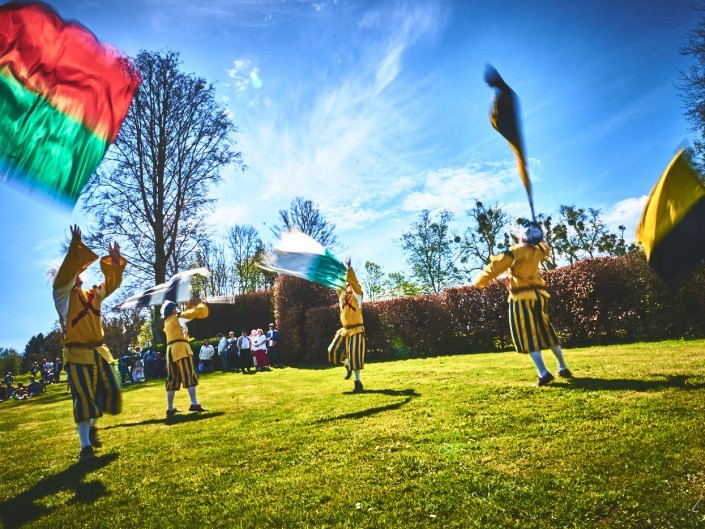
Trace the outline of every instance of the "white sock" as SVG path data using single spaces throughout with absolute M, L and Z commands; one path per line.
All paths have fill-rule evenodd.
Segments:
M 96 420 L 98 419 L 92 418 L 91 418 L 89 422 L 90 422 L 90 427 L 95 427 L 96 424 Z
M 354 373 L 355 381 L 359 382 L 360 380 L 360 370 L 354 370 Z
M 556 345 L 551 348 L 551 349 L 557 360 L 558 361 L 559 369 L 567 369 L 567 367 L 564 360 L 562 352 L 562 349 L 560 345 Z
M 77 424 L 77 428 L 81 445 L 81 449 L 91 445 L 89 433 L 90 429 L 90 421 L 83 421 L 78 423 Z
M 167 400 L 167 409 L 171 411 L 174 407 L 173 406 L 175 394 L 175 391 L 171 390 L 167 390 L 166 392 Z
M 198 406 L 198 403 L 196 395 L 196 386 L 192 386 L 187 388 L 188 393 L 191 401 L 191 405 L 196 406 Z
M 542 377 L 546 376 L 549 373 L 544 363 L 542 356 L 541 351 L 535 351 L 530 353 L 532 359 L 537 368 L 539 376 Z

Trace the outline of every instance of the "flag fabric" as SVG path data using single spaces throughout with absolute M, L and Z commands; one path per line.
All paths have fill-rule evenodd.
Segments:
M 141 293 L 128 298 L 123 301 L 114 308 L 118 310 L 123 310 L 141 308 L 152 306 L 161 305 L 166 299 L 177 303 L 189 301 L 192 297 L 191 280 L 193 276 L 197 274 L 206 277 L 210 277 L 210 271 L 206 268 L 197 268 L 190 270 L 175 274 L 168 282 L 152 287 Z
M 649 265 L 666 283 L 673 283 L 695 266 L 705 260 L 705 187 L 699 178 L 686 152 L 682 149 L 675 156 L 651 192 L 643 211 L 637 230 L 636 238 L 642 245 Z
M 535 220 L 531 181 L 530 183 L 524 145 L 521 130 L 521 124 L 519 112 L 519 101 L 517 95 L 506 83 L 494 67 L 488 64 L 485 71 L 485 80 L 488 85 L 495 89 L 495 95 L 490 115 L 490 121 L 492 125 L 509 143 L 515 154 L 520 175 L 528 196 L 533 220 Z
M 347 269 L 345 265 L 319 243 L 309 236 L 297 230 L 290 230 L 283 233 L 280 240 L 275 245 L 271 253 L 263 255 L 257 264 L 260 268 L 272 272 L 294 276 L 336 289 L 345 289 Z
M 65 22 L 49 5 L 38 2 L 11 2 L 0 7 L 0 179 L 32 191 L 37 190 L 55 201 L 73 206 L 86 183 L 99 164 L 110 143 L 115 140 L 139 83 L 139 74 L 131 61 L 98 41 L 90 31 L 76 22 Z

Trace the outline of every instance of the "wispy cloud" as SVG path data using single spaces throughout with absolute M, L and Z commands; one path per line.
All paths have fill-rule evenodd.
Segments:
M 273 220 L 273 211 L 285 208 L 294 196 L 301 195 L 316 202 L 324 214 L 344 232 L 387 215 L 392 203 L 397 202 L 412 185 L 413 163 L 423 152 L 415 145 L 423 142 L 422 111 L 417 107 L 420 88 L 404 78 L 404 57 L 412 43 L 436 30 L 440 14 L 432 5 L 410 5 L 380 16 L 388 23 L 381 32 L 360 42 L 355 65 L 336 69 L 334 53 L 330 57 L 331 62 L 302 80 L 282 72 L 268 72 L 264 66 L 256 66 L 254 58 L 236 59 L 227 74 L 236 82 L 234 87 L 242 108 L 233 110 L 242 132 L 238 139 L 249 169 L 245 174 L 232 175 L 222 186 L 224 193 L 237 195 L 243 189 L 256 190 L 259 202 L 250 204 L 242 200 L 238 215 L 216 212 L 213 219 L 262 218 L 262 201 L 267 201 L 268 219 Z M 250 100 L 252 72 L 264 79 L 262 97 L 269 98 L 270 106 L 249 107 L 241 103 Z M 360 18 L 367 31 L 373 32 L 372 15 Z M 232 211 L 231 205 L 221 200 L 220 207 Z M 286 82 L 266 82 L 270 78 L 282 79 Z M 390 17 L 400 23 L 389 24 Z

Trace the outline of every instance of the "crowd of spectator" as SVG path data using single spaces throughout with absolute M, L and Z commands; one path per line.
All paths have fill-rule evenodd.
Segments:
M 215 370 L 215 366 L 219 364 L 223 372 L 255 373 L 263 371 L 271 371 L 272 367 L 283 367 L 278 349 L 279 333 L 272 322 L 266 334 L 260 329 L 252 329 L 250 333 L 243 329 L 238 338 L 232 330 L 226 339 L 223 334 L 218 334 L 215 346 L 206 339 L 196 354 L 199 373 L 210 373 Z M 130 347 L 117 361 L 118 378 L 123 386 L 166 377 L 166 359 L 163 353 L 154 348 L 149 341 L 142 346 Z M 7 373 L 0 388 L 0 401 L 12 399 L 23 400 L 45 393 L 47 385 L 60 382 L 63 365 L 61 359 L 57 358 L 53 361 L 43 359 L 41 363 L 35 361 L 30 369 L 30 381 L 26 386 L 19 381 L 15 386 L 15 378 L 12 372 Z
M 217 352 L 223 372 L 237 372 L 245 374 L 270 371 L 272 367 L 283 367 L 278 351 L 279 333 L 274 324 L 270 322 L 269 330 L 266 334 L 260 329 L 252 329 L 250 333 L 243 329 L 240 336 L 236 338 L 234 331 L 230 331 L 227 338 L 222 334 L 218 334 Z

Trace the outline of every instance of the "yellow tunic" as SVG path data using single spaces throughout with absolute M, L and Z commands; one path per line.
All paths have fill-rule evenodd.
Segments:
M 543 242 L 536 246 L 530 245 L 514 245 L 508 251 L 491 257 L 490 262 L 481 272 L 475 282 L 476 287 L 483 288 L 491 281 L 509 269 L 509 282 L 508 286 L 509 294 L 509 300 L 536 299 L 538 294 L 546 298 L 550 297 L 545 288 L 545 282 L 539 273 L 539 264 L 549 256 L 550 250 L 546 243 Z
M 179 318 L 191 320 L 206 318 L 209 313 L 208 306 L 204 303 L 200 303 L 195 306 L 188 306 L 184 311 L 179 314 L 174 313 L 166 319 L 164 323 L 167 345 L 167 357 L 169 362 L 174 362 L 180 359 L 192 356 L 191 346 L 188 343 L 188 334 L 180 325 Z
M 340 312 L 340 320 L 343 327 L 338 331 L 337 335 L 344 337 L 353 335 L 364 332 L 362 310 L 362 304 L 363 292 L 354 272 L 352 268 L 347 269 L 346 281 L 349 282 L 353 292 L 349 293 L 345 290 L 337 290 L 339 300 Z
M 72 240 L 71 244 L 53 284 L 53 294 L 63 334 L 64 354 L 65 362 L 84 364 L 92 364 L 94 360 L 93 350 L 97 350 L 101 357 L 109 363 L 114 359 L 105 343 L 100 311 L 101 302 L 120 286 L 126 261 L 122 256 L 118 266 L 113 266 L 111 256 L 101 257 L 100 266 L 105 278 L 105 282 L 87 291 L 75 286 L 76 277 L 99 257 L 81 241 Z

